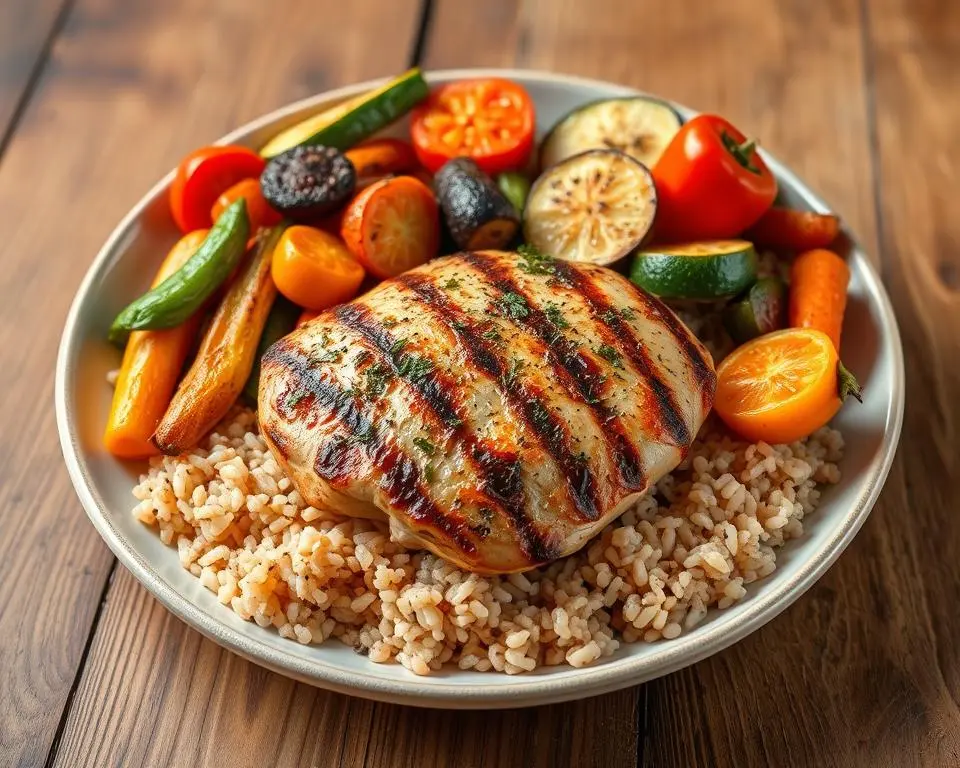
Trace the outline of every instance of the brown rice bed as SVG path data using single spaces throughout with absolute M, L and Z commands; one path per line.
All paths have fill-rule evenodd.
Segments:
M 155 457 L 135 488 L 137 519 L 158 529 L 162 541 L 178 548 L 181 563 L 239 615 L 262 626 L 274 625 L 282 636 L 308 645 L 334 636 L 378 663 L 396 661 L 418 674 L 428 674 L 448 661 L 464 669 L 520 673 L 544 665 L 585 666 L 613 653 L 621 643 L 672 639 L 701 622 L 710 607 L 726 608 L 746 595 L 746 585 L 775 571 L 777 547 L 802 534 L 802 518 L 817 506 L 820 483 L 837 483 L 843 442 L 839 432 L 825 427 L 804 441 L 787 446 L 738 443 L 709 420 L 684 463 L 660 481 L 655 490 L 573 556 L 524 574 L 490 578 L 467 573 L 428 553 L 408 550 L 390 541 L 385 524 L 343 517 L 305 505 L 258 435 L 254 412 L 236 408 L 196 451 L 179 457 Z

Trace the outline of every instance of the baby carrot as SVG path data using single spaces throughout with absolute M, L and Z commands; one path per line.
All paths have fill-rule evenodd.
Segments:
M 130 459 L 146 458 L 159 452 L 150 439 L 169 404 L 198 325 L 199 317 L 199 312 L 182 324 L 168 329 L 135 331 L 131 332 L 125 350 L 104 435 L 104 444 L 108 451 L 119 458 Z M 182 237 L 170 251 L 161 266 L 153 282 L 154 287 L 176 272 L 197 250 L 206 237 L 208 230 L 196 230 Z
M 845 261 L 834 252 L 824 249 L 815 249 L 804 252 L 797 256 L 792 266 L 789 296 L 789 325 L 793 327 L 810 328 L 822 331 L 828 335 L 839 350 L 850 271 Z

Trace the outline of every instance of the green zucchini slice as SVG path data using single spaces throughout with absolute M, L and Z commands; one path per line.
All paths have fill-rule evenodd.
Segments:
M 528 197 L 523 217 L 525 240 L 539 250 L 563 260 L 606 265 L 616 262 L 640 246 L 651 230 L 657 208 L 657 197 L 653 179 L 648 169 L 635 159 L 617 150 L 591 150 L 567 159 L 544 171 L 534 184 Z
M 681 299 L 712 300 L 736 296 L 755 282 L 757 273 L 757 256 L 752 244 L 742 240 L 719 240 L 661 246 L 641 251 L 636 254 L 628 276 L 633 282 L 660 297 Z
M 270 158 L 299 145 L 310 144 L 332 147 L 342 151 L 348 149 L 394 122 L 428 96 L 429 88 L 418 68 L 414 68 L 373 91 L 348 100 L 301 122 L 283 131 L 266 144 L 260 151 L 261 157 Z
M 651 169 L 683 123 L 676 111 L 663 101 L 643 96 L 635 96 L 596 101 L 580 107 L 567 114 L 553 127 L 541 145 L 540 164 L 544 169 L 572 156 L 591 149 L 618 149 L 633 157 Z

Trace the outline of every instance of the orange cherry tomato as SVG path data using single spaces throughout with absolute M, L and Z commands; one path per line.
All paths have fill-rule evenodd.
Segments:
M 259 176 L 265 167 L 265 161 L 256 152 L 244 147 L 228 145 L 204 147 L 189 154 L 181 161 L 170 189 L 170 205 L 173 218 L 179 228 L 186 233 L 196 229 L 209 228 L 212 224 L 211 211 L 219 196 L 238 181 Z
M 323 310 L 353 298 L 364 278 L 364 270 L 339 238 L 325 231 L 308 226 L 296 225 L 285 230 L 274 251 L 272 263 L 272 276 L 279 291 L 294 303 L 311 310 Z
M 833 342 L 823 331 L 805 328 L 793 328 L 760 336 L 739 347 L 723 360 L 717 370 L 717 386 L 714 405 L 715 411 L 731 430 L 750 440 L 772 443 L 787 443 L 802 439 L 826 424 L 839 411 L 846 393 L 859 397 L 859 388 L 855 380 L 840 364 Z
M 381 180 L 366 188 L 349 203 L 343 217 L 341 235 L 349 250 L 371 274 L 383 279 L 393 277 L 407 270 L 420 265 L 437 255 L 439 247 L 439 217 L 437 204 L 433 194 L 421 181 L 409 175 Z
M 241 197 L 245 198 L 251 233 L 255 233 L 260 227 L 272 226 L 280 222 L 282 218 L 281 214 L 271 207 L 262 194 L 258 178 L 248 178 L 238 182 L 223 192 L 217 199 L 212 208 L 210 213 L 212 220 L 216 221 L 222 212 L 231 204 Z
M 526 165 L 534 145 L 535 114 L 532 99 L 522 86 L 506 79 L 489 78 L 460 81 L 443 85 L 432 91 L 426 102 L 412 112 L 411 135 L 417 155 L 422 165 L 434 173 L 449 159 L 463 156 L 473 158 L 482 170 L 490 174 L 519 169 Z

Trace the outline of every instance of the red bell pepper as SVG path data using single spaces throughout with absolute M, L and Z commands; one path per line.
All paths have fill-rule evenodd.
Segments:
M 687 122 L 674 137 L 652 170 L 658 194 L 658 206 L 655 235 L 659 241 L 685 241 L 732 238 L 741 234 L 761 217 L 771 206 L 777 194 L 777 184 L 773 175 L 755 150 L 755 143 L 724 119 L 714 115 L 700 115 Z

